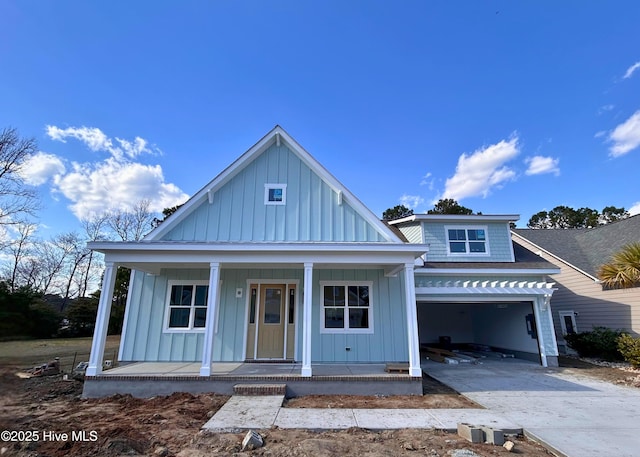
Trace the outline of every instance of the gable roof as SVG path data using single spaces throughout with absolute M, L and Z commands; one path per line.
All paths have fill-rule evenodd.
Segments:
M 595 279 L 600 266 L 608 261 L 611 256 L 620 250 L 626 245 L 635 242 L 640 242 L 640 215 L 635 215 L 623 220 L 589 229 L 514 229 L 512 233 L 525 239 L 550 254 L 588 274 Z
M 175 227 L 183 221 L 206 200 L 213 201 L 213 195 L 274 144 L 280 145 L 282 143 L 319 177 L 337 196 L 339 202 L 346 201 L 386 242 L 397 243 L 404 242 L 400 238 L 339 181 L 301 146 L 283 129 L 277 125 L 273 129 L 193 196 L 171 216 L 167 220 L 145 237 L 144 241 L 159 241 Z

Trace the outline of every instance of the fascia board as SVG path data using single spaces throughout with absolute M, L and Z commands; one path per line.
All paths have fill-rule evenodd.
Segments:
M 268 243 L 195 243 L 161 242 L 150 243 L 145 241 L 139 242 L 99 242 L 87 242 L 87 248 L 103 253 L 110 252 L 201 252 L 207 253 L 218 252 L 249 252 L 253 253 L 266 252 L 329 252 L 338 253 L 369 252 L 373 254 L 384 253 L 410 253 L 418 257 L 427 253 L 430 247 L 426 244 L 392 243 Z
M 547 275 L 558 274 L 561 272 L 560 268 L 532 269 L 500 269 L 496 268 L 478 269 L 453 269 L 440 268 L 436 269 L 426 268 L 415 268 L 415 275 L 486 275 L 484 274 L 499 275 L 503 274 L 512 275 L 534 275 L 543 274 Z

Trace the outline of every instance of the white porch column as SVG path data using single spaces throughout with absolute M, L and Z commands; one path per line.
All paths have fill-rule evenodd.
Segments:
M 108 327 L 113 298 L 117 269 L 117 265 L 112 262 L 105 262 L 105 268 L 95 325 L 89 362 L 86 372 L 86 376 L 95 376 L 101 374 Z
M 533 304 L 534 315 L 538 344 L 541 360 L 542 366 L 546 367 L 548 366 L 543 336 L 541 327 L 540 322 L 540 315 L 539 308 L 549 307 L 550 296 L 546 297 L 537 297 Z
M 210 265 L 210 271 L 206 318 L 202 360 L 202 365 L 200 369 L 200 376 L 211 376 L 211 364 L 213 349 L 213 343 L 216 324 L 215 320 L 216 316 L 216 310 L 218 306 L 218 295 L 220 272 L 220 264 L 213 261 Z
M 414 263 L 407 263 L 404 268 L 406 313 L 407 317 L 407 328 L 409 356 L 409 375 L 415 377 L 422 377 L 422 372 L 420 364 L 419 343 L 417 320 L 417 307 L 415 291 Z
M 303 324 L 302 329 L 303 333 L 302 350 L 302 363 L 301 376 L 306 377 L 312 377 L 311 358 L 311 342 L 312 320 L 312 305 L 313 263 L 304 263 L 304 270 L 303 297 Z

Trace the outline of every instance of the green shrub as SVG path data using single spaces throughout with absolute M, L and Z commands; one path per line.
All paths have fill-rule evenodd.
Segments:
M 617 342 L 618 349 L 624 358 L 624 360 L 631 364 L 635 368 L 640 368 L 640 338 L 635 338 L 628 334 L 623 334 L 618 337 Z
M 623 356 L 618 349 L 618 338 L 625 333 L 620 330 L 614 330 L 603 327 L 594 327 L 593 331 L 567 335 L 564 337 L 569 347 L 577 351 L 580 357 L 590 357 L 603 359 L 608 361 L 623 360 Z

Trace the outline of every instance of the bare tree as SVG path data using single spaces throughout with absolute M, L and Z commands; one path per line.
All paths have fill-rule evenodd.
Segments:
M 21 264 L 29 253 L 32 247 L 31 244 L 31 239 L 37 226 L 33 223 L 27 222 L 22 222 L 17 227 L 17 238 L 9 243 L 6 249 L 11 257 L 12 264 L 10 266 L 9 279 L 9 283 L 12 293 L 16 290 L 19 283 L 19 275 Z
M 106 239 L 108 238 L 104 230 L 108 222 L 108 216 L 105 214 L 82 219 L 81 222 L 88 242 L 89 241 L 96 241 Z M 80 298 L 86 296 L 88 285 L 91 278 L 92 268 L 94 264 L 94 252 L 90 249 L 86 263 L 82 267 L 82 272 L 80 282 L 78 285 Z
M 122 241 L 138 241 L 153 228 L 155 217 L 153 213 L 149 210 L 150 204 L 150 200 L 141 200 L 132 207 L 131 211 L 118 210 L 107 214 L 107 224 L 116 234 Z
M 21 172 L 25 164 L 37 151 L 37 145 L 33 138 L 24 139 L 19 136 L 17 130 L 12 128 L 5 128 L 0 133 L 0 225 L 9 224 L 17 224 L 23 215 L 33 215 L 39 206 L 35 190 L 26 185 Z

